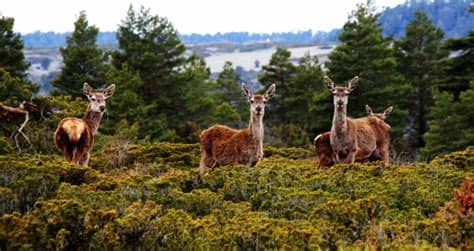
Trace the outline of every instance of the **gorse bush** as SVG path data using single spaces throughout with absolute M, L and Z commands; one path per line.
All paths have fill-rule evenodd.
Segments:
M 110 153 L 99 149 L 92 157 L 92 168 L 73 166 L 65 163 L 62 157 L 47 155 L 20 155 L 13 153 L 0 156 L 0 250 L 30 249 L 112 249 L 171 250 L 287 249 L 374 248 L 398 249 L 403 248 L 473 248 L 474 231 L 472 226 L 474 211 L 469 201 L 469 178 L 473 178 L 474 147 L 436 158 L 432 162 L 386 167 L 381 163 L 342 165 L 322 170 L 317 169 L 310 149 L 265 147 L 265 157 L 255 168 L 239 165 L 208 169 L 202 179 L 198 179 L 199 146 L 195 144 L 132 144 L 125 150 L 126 160 L 118 166 L 110 166 Z

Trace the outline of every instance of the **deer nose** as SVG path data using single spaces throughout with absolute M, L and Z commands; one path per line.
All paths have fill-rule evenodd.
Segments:
M 257 106 L 256 109 L 257 112 L 261 112 L 262 108 L 263 107 Z
M 101 112 L 104 112 L 105 110 L 105 106 L 100 106 L 99 108 Z
M 345 103 L 341 100 L 338 100 L 337 103 L 338 106 L 341 106 Z

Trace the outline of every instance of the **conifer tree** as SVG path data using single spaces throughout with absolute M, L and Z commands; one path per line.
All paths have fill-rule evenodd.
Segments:
M 4 68 L 13 78 L 18 77 L 22 80 L 26 80 L 26 72 L 30 64 L 25 60 L 25 58 L 23 51 L 23 43 L 20 34 L 13 32 L 14 20 L 15 19 L 1 16 L 0 19 L 0 68 Z
M 171 109 L 175 105 L 174 98 L 174 81 L 177 76 L 179 67 L 183 66 L 186 60 L 183 54 L 185 51 L 185 47 L 178 37 L 177 32 L 170 22 L 165 18 L 151 14 L 149 9 L 141 7 L 139 11 L 130 6 L 126 17 L 119 26 L 117 37 L 120 49 L 113 54 L 113 64 L 119 69 L 125 61 L 132 71 L 137 71 L 143 81 L 143 85 L 140 93 L 148 104 L 158 99 L 159 109 Z
M 152 105 L 156 107 L 148 117 L 147 120 L 157 120 L 160 125 L 155 127 L 152 138 L 166 140 L 176 140 L 176 128 L 182 124 L 183 114 L 186 108 L 183 102 L 185 90 L 186 82 L 182 82 L 190 78 L 180 75 L 188 60 L 184 57 L 185 48 L 179 38 L 175 29 L 167 19 L 151 14 L 149 9 L 142 7 L 136 11 L 131 4 L 125 18 L 119 26 L 117 34 L 119 49 L 113 53 L 112 63 L 119 71 L 125 63 L 131 72 L 136 72 L 143 83 L 138 90 L 134 90 L 143 100 L 146 106 Z
M 263 65 L 262 68 L 263 74 L 258 77 L 259 81 L 266 88 L 275 82 L 277 90 L 275 94 L 276 98 L 274 98 L 269 106 L 272 112 L 265 116 L 267 121 L 284 122 L 288 122 L 288 118 L 285 116 L 282 98 L 280 97 L 286 97 L 290 95 L 288 86 L 291 79 L 295 73 L 295 65 L 290 61 L 291 53 L 288 49 L 282 48 L 278 48 L 272 55 L 268 65 Z
M 60 48 L 61 54 L 63 58 L 64 66 L 59 75 L 51 82 L 55 88 L 54 93 L 61 95 L 70 95 L 73 97 L 83 97 L 82 87 L 85 81 L 97 88 L 106 85 L 105 80 L 106 68 L 103 51 L 96 45 L 97 36 L 99 31 L 97 27 L 89 25 L 85 11 L 81 11 L 78 18 L 74 24 L 74 31 L 71 35 L 67 37 L 67 43 L 66 47 Z
M 441 72 L 439 63 L 443 58 L 447 57 L 447 52 L 442 47 L 443 31 L 433 25 L 431 21 L 424 12 L 418 11 L 411 22 L 407 25 L 405 35 L 400 40 L 396 42 L 398 65 L 399 70 L 412 87 L 409 96 L 410 98 L 409 113 L 413 120 L 416 135 L 412 135 L 415 145 L 411 147 L 419 148 L 424 146 L 423 135 L 427 130 L 427 123 L 428 109 L 432 104 L 432 90 L 433 84 L 440 78 Z
M 224 124 L 237 127 L 247 123 L 247 119 L 249 115 L 248 104 L 245 98 L 241 93 L 240 78 L 233 66 L 232 62 L 226 61 L 224 65 L 216 80 L 218 92 L 215 96 L 220 104 L 218 107 L 218 118 L 222 119 L 218 123 Z
M 462 137 L 462 130 L 461 126 L 462 122 L 462 114 L 458 112 L 459 104 L 455 102 L 453 95 L 447 92 L 435 92 L 434 97 L 434 104 L 431 108 L 428 125 L 429 125 L 429 130 L 424 135 L 424 139 L 426 143 L 425 147 L 421 151 L 423 159 L 430 159 L 436 156 L 436 155 L 445 153 L 456 150 L 459 150 L 459 146 L 454 142 L 459 142 Z
M 465 37 L 457 38 L 453 38 L 446 41 L 445 48 L 453 53 L 455 57 L 448 58 L 443 64 L 446 77 L 440 82 L 438 86 L 440 90 L 447 91 L 453 94 L 456 100 L 458 98 L 461 92 L 467 90 L 469 87 L 469 83 L 474 77 L 474 30 L 471 30 Z M 474 7 L 471 11 L 471 15 L 474 15 Z
M 313 108 L 314 96 L 322 92 L 326 93 L 323 78 L 323 74 L 317 56 L 311 56 L 308 52 L 300 59 L 298 65 L 295 66 L 295 73 L 288 83 L 288 90 L 289 94 L 281 97 L 284 110 L 284 114 L 278 114 L 286 118 L 284 129 L 279 134 L 289 136 L 284 140 L 287 144 L 295 146 L 303 146 L 311 144 L 312 140 L 317 133 L 329 129 L 319 127 L 319 121 L 329 118 L 333 112 L 324 114 L 320 113 L 314 113 Z M 295 131 L 290 131 L 293 127 L 298 129 Z
M 397 138 L 401 136 L 403 129 L 406 125 L 406 111 L 407 101 L 406 94 L 408 87 L 403 78 L 396 70 L 397 65 L 390 39 L 382 37 L 381 28 L 378 22 L 379 14 L 375 12 L 372 1 L 368 0 L 366 4 L 358 4 L 356 10 L 352 12 L 339 37 L 340 43 L 329 55 L 329 59 L 326 65 L 328 69 L 327 74 L 338 84 L 345 84 L 357 74 L 360 78 L 356 90 L 352 92 L 349 98 L 348 112 L 350 116 L 355 117 L 363 116 L 366 104 L 370 105 L 374 110 L 381 110 L 391 105 L 394 106 L 394 111 L 388 119 L 392 127 L 392 137 Z

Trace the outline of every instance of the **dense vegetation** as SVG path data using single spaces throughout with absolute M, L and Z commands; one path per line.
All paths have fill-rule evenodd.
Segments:
M 117 32 L 119 50 L 104 51 L 97 46 L 98 29 L 87 22 L 86 12 L 81 12 L 65 47 L 60 50 L 66 64 L 55 80 L 55 95 L 44 97 L 32 96 L 38 88 L 26 79 L 27 64 L 22 53 L 23 45 L 18 34 L 12 32 L 14 18 L 0 18 L 0 100 L 2 104 L 29 110 L 24 139 L 17 140 L 18 131 L 25 118 L 14 113 L 0 111 L 0 250 L 32 249 L 36 250 L 141 249 L 197 250 L 238 249 L 242 250 L 367 248 L 412 249 L 453 248 L 474 250 L 474 185 L 472 181 L 474 170 L 474 61 L 474 30 L 460 38 L 443 40 L 443 32 L 434 26 L 426 14 L 417 11 L 400 40 L 384 37 L 379 22 L 380 15 L 370 1 L 359 5 L 350 15 L 339 36 L 340 44 L 329 56 L 329 62 L 323 68 L 315 56 L 307 54 L 295 64 L 288 49 L 278 48 L 267 64 L 263 64 L 258 80 L 265 86 L 276 83 L 276 95 L 267 105 L 265 117 L 265 158 L 256 167 L 228 166 L 208 170 L 204 176 L 198 178 L 199 147 L 197 143 L 201 130 L 215 123 L 246 127 L 249 105 L 240 93 L 241 81 L 232 62 L 227 62 L 215 80 L 210 78 L 210 71 L 202 57 L 194 53 L 189 54 L 170 21 L 152 13 L 147 9 L 130 7 Z M 349 114 L 356 117 L 363 115 L 363 106 L 368 103 L 377 112 L 390 105 L 396 108 L 387 121 L 392 127 L 392 165 L 384 166 L 380 163 L 341 165 L 326 169 L 317 169 L 311 146 L 313 136 L 330 129 L 333 107 L 331 97 L 322 80 L 325 73 L 342 85 L 356 74 L 360 76 L 358 88 L 349 99 Z M 107 111 L 96 138 L 90 167 L 67 165 L 52 144 L 52 135 L 59 121 L 68 116 L 81 117 L 88 105 L 80 89 L 84 81 L 98 88 L 114 83 L 117 87 L 116 94 L 107 101 Z
M 197 166 L 199 159 L 198 144 L 185 144 L 156 143 L 141 145 L 129 145 L 118 167 L 117 157 L 107 153 L 107 144 L 95 149 L 91 168 L 67 165 L 58 155 L 21 155 L 14 153 L 0 156 L 0 249 L 15 250 L 22 248 L 69 250 L 74 249 L 162 249 L 171 250 L 194 249 L 202 250 L 243 249 L 259 250 L 277 248 L 299 249 L 368 248 L 462 248 L 466 250 L 474 248 L 474 217 L 473 202 L 474 148 L 437 158 L 428 164 L 423 163 L 385 167 L 380 164 L 337 166 L 327 170 L 317 170 L 310 151 L 297 148 L 278 148 L 266 147 L 264 160 L 254 168 L 243 166 L 228 166 L 211 170 L 199 182 Z

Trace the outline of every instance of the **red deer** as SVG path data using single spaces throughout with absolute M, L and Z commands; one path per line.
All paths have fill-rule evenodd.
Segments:
M 334 82 L 329 77 L 325 76 L 325 81 L 330 92 L 332 93 L 335 107 L 334 112 L 330 136 L 330 144 L 335 154 L 335 163 L 354 163 L 355 159 L 360 160 L 368 159 L 372 160 L 379 159 L 383 161 L 385 165 L 388 165 L 389 159 L 390 126 L 375 116 L 369 116 L 365 118 L 354 119 L 347 117 L 347 107 L 349 94 L 356 88 L 356 84 L 358 80 L 357 76 L 350 80 L 347 87 L 335 86 Z
M 87 166 L 89 162 L 90 154 L 94 141 L 94 135 L 97 131 L 106 107 L 106 99 L 112 96 L 115 90 L 115 85 L 111 85 L 101 92 L 94 92 L 92 88 L 86 83 L 84 82 L 83 91 L 90 103 L 83 118 L 64 118 L 59 124 L 54 134 L 54 142 L 56 146 L 63 154 L 68 162 L 75 164 L 79 164 Z
M 330 144 L 330 131 L 317 135 L 314 140 L 314 145 L 316 150 L 316 154 L 318 161 L 318 167 L 320 168 L 325 167 L 329 167 L 334 165 L 336 156 Z M 389 115 L 393 108 L 392 105 L 384 110 L 383 113 L 373 113 L 371 107 L 366 104 L 366 110 L 368 117 L 364 118 L 371 122 L 371 123 L 380 124 L 380 126 L 385 127 L 389 125 L 384 122 L 374 120 L 373 117 L 384 121 L 388 115 Z M 362 160 L 358 160 L 362 162 L 381 160 L 381 158 L 377 158 L 377 156 L 373 154 L 368 159 Z
M 244 164 L 249 166 L 253 166 L 257 164 L 259 160 L 263 158 L 263 141 L 264 131 L 263 120 L 265 105 L 268 100 L 274 95 L 275 89 L 275 84 L 272 84 L 264 95 L 253 95 L 245 84 L 243 87 L 243 94 L 248 97 L 250 105 L 250 120 L 248 128 L 239 130 L 230 128 L 223 125 L 215 125 L 203 131 L 200 136 L 201 159 L 200 164 L 200 175 L 203 175 L 206 167 L 213 167 L 236 164 Z

